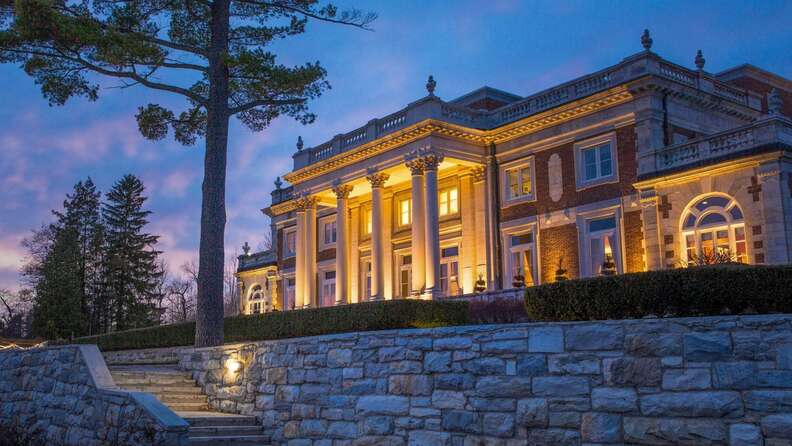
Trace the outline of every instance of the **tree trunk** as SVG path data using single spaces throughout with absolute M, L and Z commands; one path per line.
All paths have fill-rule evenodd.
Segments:
M 207 128 L 205 142 L 204 178 L 202 186 L 201 234 L 199 254 L 195 346 L 200 347 L 221 345 L 223 340 L 224 235 L 226 219 L 225 204 L 225 186 L 229 117 L 228 105 L 229 87 L 229 76 L 225 58 L 228 48 L 229 22 L 229 1 L 217 0 L 212 3 L 211 44 L 209 58 L 209 102 L 207 106 Z

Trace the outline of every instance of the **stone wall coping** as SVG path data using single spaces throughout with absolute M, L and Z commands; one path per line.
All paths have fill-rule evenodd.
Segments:
M 505 329 L 528 329 L 538 327 L 558 326 L 563 327 L 597 324 L 604 325 L 632 325 L 661 323 L 666 324 L 689 325 L 693 329 L 703 324 L 744 321 L 749 323 L 760 321 L 766 322 L 779 321 L 792 322 L 792 314 L 785 313 L 779 314 L 709 316 L 696 317 L 628 319 L 618 320 L 564 321 L 532 322 L 497 324 L 489 324 L 437 327 L 433 328 L 413 328 L 344 333 L 281 339 L 232 343 L 211 347 L 193 347 L 187 346 L 166 348 L 112 351 L 107 354 L 120 354 L 125 352 L 166 351 L 195 352 L 210 351 L 219 349 L 228 350 L 240 349 L 252 345 L 258 345 L 270 343 L 299 343 L 308 340 L 328 341 L 339 340 L 354 340 L 368 333 L 375 333 L 379 336 L 417 336 L 449 333 L 460 334 L 485 333 Z

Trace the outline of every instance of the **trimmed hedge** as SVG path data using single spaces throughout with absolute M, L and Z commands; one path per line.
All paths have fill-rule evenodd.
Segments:
M 641 318 L 650 315 L 659 317 L 672 316 L 676 317 L 755 313 L 792 313 L 792 266 L 715 265 L 655 271 L 564 281 L 528 288 L 525 300 L 526 310 L 530 319 L 541 321 L 570 321 Z
M 410 299 L 369 302 L 339 306 L 270 313 L 260 315 L 240 316 L 226 318 L 224 324 L 224 342 L 229 343 L 268 340 L 349 332 L 409 328 L 424 328 L 454 325 L 463 325 L 469 323 L 468 301 L 427 301 Z M 76 343 L 95 344 L 103 351 L 182 346 L 194 345 L 195 322 L 164 325 L 75 339 Z

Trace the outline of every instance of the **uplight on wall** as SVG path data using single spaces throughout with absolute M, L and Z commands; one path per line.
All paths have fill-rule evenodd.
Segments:
M 227 372 L 233 374 L 237 373 L 241 368 L 242 367 L 242 363 L 238 360 L 231 358 L 226 361 L 225 366 Z

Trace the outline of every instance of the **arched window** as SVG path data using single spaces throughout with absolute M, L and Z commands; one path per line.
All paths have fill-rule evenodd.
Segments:
M 733 198 L 720 195 L 716 195 L 699 199 L 689 206 L 681 219 L 682 240 L 686 261 L 690 264 L 694 263 L 694 259 L 699 258 L 707 259 L 719 254 L 728 254 L 735 260 L 742 263 L 747 263 L 748 257 L 744 217 L 741 209 L 738 204 Z
M 249 300 L 251 301 L 250 306 L 250 314 L 257 314 L 261 313 L 262 309 L 262 305 L 261 300 L 265 297 L 261 285 L 257 284 L 251 288 Z

